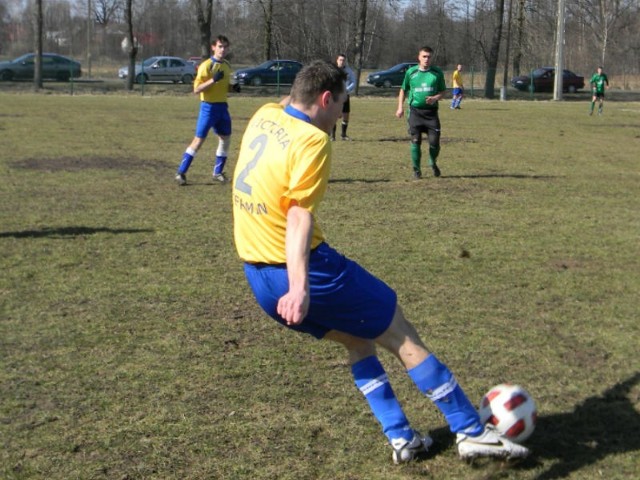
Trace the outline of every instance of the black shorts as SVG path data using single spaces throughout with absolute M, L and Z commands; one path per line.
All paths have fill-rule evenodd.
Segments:
M 409 134 L 413 137 L 421 134 L 430 132 L 439 134 L 441 127 L 437 109 L 420 109 L 411 107 L 410 109 L 408 121 L 409 125 Z
M 347 95 L 347 98 L 343 105 L 342 113 L 350 113 L 350 97 L 351 96 Z
M 605 93 L 603 92 L 595 92 L 594 91 L 593 96 L 599 99 L 601 98 L 604 99 L 605 95 Z

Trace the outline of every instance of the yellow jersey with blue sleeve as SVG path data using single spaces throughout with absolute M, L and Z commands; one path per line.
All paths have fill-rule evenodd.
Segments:
M 232 75 L 231 67 L 225 59 L 220 61 L 210 58 L 201 63 L 197 72 L 193 87 L 196 88 L 203 83 L 211 79 L 217 72 L 221 71 L 225 74 L 221 79 L 205 90 L 200 93 L 200 100 L 210 103 L 216 103 L 227 102 L 229 87 Z
M 315 215 L 328 183 L 331 160 L 331 145 L 327 134 L 310 123 L 309 117 L 292 107 L 271 103 L 260 108 L 250 120 L 242 139 L 239 156 L 234 174 L 232 194 L 235 244 L 240 258 L 248 263 L 286 264 L 286 250 L 285 243 L 288 209 L 295 205 L 305 208 Z M 310 249 L 314 248 L 324 241 L 324 234 L 315 220 Z
M 453 73 L 452 78 L 453 88 L 462 88 L 463 86 L 463 82 L 461 73 L 457 70 L 456 69 Z

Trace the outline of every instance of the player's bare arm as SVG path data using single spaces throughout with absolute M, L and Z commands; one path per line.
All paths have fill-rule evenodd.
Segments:
M 400 89 L 398 97 L 398 105 L 396 113 L 396 117 L 401 119 L 404 115 L 404 111 L 405 91 L 402 89 Z
M 294 205 L 288 210 L 287 217 L 286 246 L 286 259 L 289 282 L 289 291 L 278 300 L 277 313 L 290 325 L 296 325 L 301 323 L 307 315 L 310 301 L 309 292 L 308 268 L 311 241 L 313 230 L 313 215 L 304 208 Z

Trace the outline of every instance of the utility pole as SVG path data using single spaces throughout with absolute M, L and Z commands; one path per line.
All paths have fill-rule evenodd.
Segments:
M 563 58 L 564 33 L 565 19 L 565 0 L 558 0 L 558 16 L 556 36 L 556 53 L 554 87 L 554 95 L 553 99 L 557 101 L 562 100 L 564 63 Z

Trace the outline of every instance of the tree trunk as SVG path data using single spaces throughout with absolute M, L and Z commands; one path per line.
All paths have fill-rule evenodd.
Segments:
M 203 11 L 202 7 L 201 0 L 191 0 L 195 10 L 197 19 L 200 36 L 200 42 L 201 58 L 208 58 L 211 54 L 211 26 L 213 6 L 213 0 L 206 0 L 206 11 Z
M 495 0 L 495 5 L 496 9 L 495 14 L 495 27 L 489 54 L 487 61 L 487 73 L 485 81 L 485 98 L 492 99 L 495 97 L 495 82 L 497 66 L 499 58 L 500 46 L 504 12 L 504 4 L 505 0 Z
M 134 36 L 132 13 L 132 4 L 133 0 L 126 0 L 126 5 L 125 16 L 127 25 L 128 43 L 128 54 L 129 62 L 126 86 L 127 90 L 132 91 L 135 79 L 135 66 L 137 51 L 137 40 Z
M 260 4 L 262 8 L 263 12 L 264 20 L 263 43 L 263 57 L 265 61 L 271 59 L 271 50 L 273 31 L 273 0 L 260 0 Z
M 43 42 L 43 13 L 42 0 L 36 0 L 35 24 L 35 60 L 34 83 L 34 88 L 36 91 L 43 88 L 42 73 L 42 64 Z
M 355 92 L 356 97 L 359 93 L 359 87 L 363 61 L 364 37 L 365 39 L 366 20 L 368 7 L 367 0 L 359 0 L 359 6 L 357 30 L 354 41 L 354 61 L 356 81 Z

